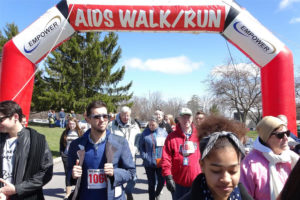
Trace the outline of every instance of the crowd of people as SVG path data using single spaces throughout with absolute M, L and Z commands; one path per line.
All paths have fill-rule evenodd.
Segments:
M 162 190 L 165 185 L 170 192 L 173 200 L 194 200 L 203 199 L 226 200 L 230 199 L 247 200 L 275 200 L 300 199 L 300 195 L 297 191 L 297 186 L 300 179 L 300 164 L 297 146 L 300 142 L 296 135 L 288 131 L 287 120 L 284 115 L 262 117 L 256 128 L 258 136 L 254 142 L 251 151 L 245 151 L 248 130 L 244 124 L 222 116 L 208 115 L 201 111 L 192 112 L 189 108 L 182 107 L 175 118 L 169 114 L 164 114 L 162 110 L 156 110 L 148 121 L 147 127 L 141 130 L 135 119 L 131 118 L 131 109 L 127 106 L 120 107 L 120 112 L 113 116 L 108 112 L 106 104 L 101 101 L 93 101 L 86 107 L 85 119 L 90 127 L 83 131 L 73 110 L 67 115 L 63 108 L 59 113 L 60 128 L 64 128 L 60 140 L 60 153 L 65 171 L 66 193 L 64 199 L 95 200 L 134 200 L 134 189 L 138 179 L 136 171 L 136 160 L 138 153 L 143 161 L 143 165 L 147 178 L 149 200 L 160 200 Z M 2 101 L 0 105 L 0 199 L 44 199 L 42 187 L 51 180 L 53 172 L 53 165 L 52 156 L 44 136 L 33 129 L 26 127 L 26 123 L 21 120 L 25 118 L 19 105 L 13 101 Z M 53 127 L 50 118 L 55 118 L 55 112 L 51 110 L 48 112 L 49 126 Z M 75 185 L 75 189 L 71 191 L 71 185 Z
M 65 128 L 67 126 L 69 118 L 76 118 L 76 115 L 73 109 L 72 111 L 71 109 L 70 113 L 66 113 L 64 109 L 65 108 L 61 108 L 60 113 L 59 111 L 58 116 L 55 111 L 55 110 L 50 109 L 48 112 L 48 118 L 49 126 L 50 128 L 54 128 L 55 126 L 59 126 L 61 128 Z

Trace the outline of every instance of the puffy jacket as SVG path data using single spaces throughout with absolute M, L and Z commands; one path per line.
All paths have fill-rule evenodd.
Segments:
M 128 120 L 130 121 L 126 124 L 123 124 L 120 119 L 120 114 L 117 114 L 116 119 L 114 120 L 110 123 L 109 124 L 107 129 L 111 132 L 110 133 L 124 137 L 127 141 L 129 145 L 129 146 L 133 159 L 135 159 L 135 154 L 136 154 L 138 149 L 137 148 L 135 145 L 136 139 L 137 139 L 137 135 L 141 132 L 139 127 L 137 123 L 133 120 Z
M 192 127 L 192 134 L 188 141 L 193 141 L 196 148 L 194 153 L 188 156 L 188 165 L 184 166 L 183 163 L 184 156 L 183 158 L 182 151 L 183 145 L 186 140 L 186 137 L 181 128 L 179 124 L 178 124 L 175 131 L 168 135 L 164 145 L 161 163 L 162 169 L 162 175 L 164 176 L 173 175 L 173 180 L 174 178 L 175 183 L 185 187 L 191 187 L 193 181 L 196 177 L 201 171 L 199 163 L 200 156 L 199 143 L 196 130 L 193 124 Z
M 270 173 L 269 162 L 264 156 L 262 152 L 254 148 L 242 161 L 241 166 L 241 175 L 240 180 L 246 188 L 249 193 L 254 199 L 259 200 L 264 200 L 271 199 L 270 190 Z M 277 163 L 276 168 L 278 172 L 278 181 L 281 181 L 283 185 L 287 179 L 292 169 L 292 163 L 289 162 L 285 163 Z M 289 150 L 291 154 L 296 154 Z
M 112 161 L 114 169 L 114 175 L 112 179 L 108 178 L 107 189 L 107 200 L 125 200 L 125 193 L 123 188 L 123 184 L 131 180 L 136 176 L 136 172 L 135 165 L 132 158 L 128 145 L 127 141 L 122 137 L 115 135 L 111 134 L 107 130 L 106 145 L 109 143 L 113 146 L 116 151 L 113 155 Z M 68 169 L 67 178 L 71 181 L 72 185 L 76 183 L 75 179 L 72 179 L 72 169 L 75 164 L 77 159 L 78 159 L 77 152 L 80 148 L 79 145 L 85 146 L 89 142 L 88 137 L 91 129 L 89 129 L 85 134 L 71 143 L 68 154 Z M 116 196 L 118 192 L 116 191 L 121 191 L 121 195 Z M 88 170 L 83 168 L 82 170 Z M 81 178 L 86 178 L 85 176 Z
M 143 160 L 144 166 L 147 167 L 157 167 L 156 164 L 156 158 L 161 158 L 163 146 L 157 146 L 156 139 L 158 137 L 166 138 L 168 134 L 165 129 L 159 128 L 158 128 L 153 132 L 148 128 L 146 128 L 143 132 L 139 141 L 139 148 L 140 154 Z M 154 151 L 155 148 L 155 153 Z
M 42 190 L 42 187 L 50 181 L 52 177 L 53 173 L 53 161 L 51 152 L 49 148 L 45 139 L 45 136 L 40 134 L 33 129 L 29 128 L 23 128 L 18 134 L 17 144 L 15 153 L 14 157 L 13 178 L 13 183 L 16 189 L 16 194 L 9 197 L 12 200 L 27 200 L 36 199 L 43 200 L 44 198 Z M 0 133 L 0 151 L 1 155 L 2 155 L 5 142 L 7 137 L 7 133 Z M 2 159 L 0 159 L 0 177 L 2 177 Z

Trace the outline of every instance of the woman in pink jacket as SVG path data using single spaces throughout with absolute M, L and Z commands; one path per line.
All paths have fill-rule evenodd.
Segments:
M 290 133 L 285 124 L 278 118 L 271 116 L 265 116 L 258 124 L 256 128 L 259 136 L 254 143 L 253 150 L 246 156 L 242 162 L 241 171 L 241 181 L 244 185 L 252 197 L 257 200 L 275 200 L 281 191 L 292 169 L 298 161 L 299 156 L 288 148 L 288 138 Z

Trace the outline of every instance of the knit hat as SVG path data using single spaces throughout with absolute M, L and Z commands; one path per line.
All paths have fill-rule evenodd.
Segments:
M 276 117 L 270 116 L 265 116 L 258 124 L 256 128 L 257 131 L 260 138 L 265 142 L 267 142 L 268 139 L 273 131 L 278 128 L 282 125 L 285 125 L 285 123 L 281 120 Z

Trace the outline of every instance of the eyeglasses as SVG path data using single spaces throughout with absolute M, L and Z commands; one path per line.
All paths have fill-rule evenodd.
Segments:
M 111 117 L 110 116 L 109 114 L 99 114 L 97 115 L 91 115 L 91 118 L 97 119 L 98 120 L 102 118 L 105 120 L 107 120 Z
M 274 135 L 279 139 L 285 138 L 284 137 L 285 134 L 288 138 L 290 135 L 290 130 L 286 130 L 288 131 L 280 132 L 272 132 L 271 135 Z
M 7 118 L 9 118 L 9 116 L 4 116 L 0 118 L 0 123 L 1 123 Z

